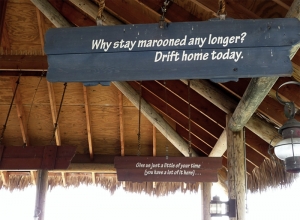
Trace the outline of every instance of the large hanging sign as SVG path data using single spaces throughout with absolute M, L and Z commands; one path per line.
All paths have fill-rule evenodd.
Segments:
M 45 51 L 48 56 L 48 67 L 47 79 L 52 82 L 82 82 L 86 84 L 93 84 L 101 82 L 120 81 L 147 80 L 190 79 L 211 79 L 215 81 L 226 81 L 239 78 L 269 76 L 289 76 L 292 72 L 292 67 L 289 57 L 291 47 L 300 41 L 300 21 L 295 18 L 277 19 L 237 20 L 232 19 L 222 20 L 213 20 L 201 22 L 170 23 L 166 29 L 160 29 L 157 24 L 122 25 L 114 26 L 100 26 L 76 28 L 64 28 L 50 29 L 46 34 Z
M 146 182 L 144 181 L 155 182 L 217 182 L 218 180 L 217 173 L 218 169 L 222 168 L 222 157 L 191 157 L 193 158 L 185 157 L 147 157 L 129 156 L 121 157 L 119 156 L 114 158 L 115 169 L 116 167 L 118 181 Z

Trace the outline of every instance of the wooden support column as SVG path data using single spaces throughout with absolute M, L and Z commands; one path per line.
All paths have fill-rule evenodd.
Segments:
M 206 183 L 206 182 L 202 184 L 203 189 L 202 194 L 203 211 L 203 220 L 209 220 L 211 219 L 210 212 L 210 207 L 211 195 L 211 191 L 212 183 Z
M 39 220 L 44 220 L 45 208 L 46 195 L 48 188 L 48 170 L 38 170 L 37 186 L 36 195 L 36 201 L 35 206 L 34 219 Z
M 230 219 L 245 220 L 245 192 L 246 194 L 245 187 L 245 152 L 244 143 L 243 130 L 235 132 L 230 130 L 228 125 L 226 129 L 227 135 L 227 157 L 228 179 L 228 183 L 229 199 L 236 199 L 237 205 L 237 217 Z M 227 114 L 227 125 L 232 115 L 232 114 Z

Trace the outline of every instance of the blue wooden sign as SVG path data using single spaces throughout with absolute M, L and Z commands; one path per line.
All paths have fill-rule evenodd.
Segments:
M 300 21 L 293 18 L 277 19 L 237 20 L 232 19 L 197 22 L 170 23 L 166 29 L 160 29 L 157 24 L 122 25 L 114 26 L 100 26 L 76 28 L 66 28 L 50 29 L 46 34 L 45 51 L 48 56 L 48 67 L 47 79 L 52 82 L 82 82 L 86 85 L 114 81 L 152 80 L 185 79 L 210 79 L 216 81 L 225 81 L 265 76 L 290 76 L 292 72 L 292 66 L 289 57 L 291 47 L 300 41 Z

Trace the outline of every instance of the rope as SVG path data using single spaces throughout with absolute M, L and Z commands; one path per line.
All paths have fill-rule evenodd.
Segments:
M 38 89 L 42 79 L 43 79 L 44 74 L 44 70 L 41 75 L 40 79 L 35 90 L 35 92 L 32 99 L 29 112 L 26 125 L 26 129 L 28 130 L 29 120 L 31 113 L 34 100 Z M 25 141 L 24 146 L 27 146 L 27 144 Z
M 225 0 L 219 0 L 219 9 L 218 14 L 226 14 L 225 7 L 226 7 L 226 3 Z
M 16 92 L 18 88 L 20 80 L 21 75 L 20 73 L 18 80 L 16 82 L 17 85 L 16 85 L 13 96 L 11 102 L 7 116 L 4 124 L 3 127 L 0 138 L 0 145 L 1 145 L 4 135 L 4 133 L 6 129 L 7 124 L 9 117 L 11 111 L 15 96 L 16 96 Z
M 103 19 L 104 21 L 103 11 L 105 7 L 105 0 L 96 0 L 96 2 L 98 5 L 99 6 L 97 15 L 96 19 L 97 23 L 97 25 L 101 24 L 99 25 L 103 25 L 102 24 Z M 99 22 L 101 23 L 98 24 L 98 22 Z
M 51 139 L 50 144 L 51 145 L 54 139 L 56 130 L 57 130 L 59 116 L 60 114 L 63 101 L 67 85 L 67 83 L 64 83 L 64 89 L 61 100 L 57 116 L 56 121 L 54 125 L 53 134 Z
M 141 106 L 142 90 L 142 80 L 140 83 L 139 101 L 139 109 L 138 124 L 138 135 L 137 133 L 138 139 L 138 151 L 137 156 L 140 156 L 141 152 L 140 150 L 141 148 L 140 140 L 141 136 L 141 131 L 140 133 L 141 127 Z
M 192 157 L 191 148 L 191 117 L 190 104 L 191 106 L 190 102 L 191 104 L 190 99 L 190 80 L 188 80 L 188 115 L 189 119 L 188 123 L 189 129 L 189 147 L 188 151 L 189 153 L 189 157 Z

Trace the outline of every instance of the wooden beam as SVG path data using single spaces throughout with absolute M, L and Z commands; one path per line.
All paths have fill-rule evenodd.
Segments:
M 120 138 L 121 152 L 121 156 L 124 156 L 125 154 L 125 150 L 124 133 L 124 125 L 123 108 L 123 94 L 118 90 L 119 107 L 119 113 L 120 129 Z
M 0 48 L 2 45 L 1 46 L 2 39 L 2 35 L 5 23 L 5 17 L 7 4 L 8 0 L 3 0 L 1 1 L 0 2 Z
M 35 207 L 34 218 L 40 220 L 44 220 L 46 196 L 48 188 L 48 171 L 46 170 L 39 170 L 38 172 L 37 187 L 36 185 L 37 190 L 36 191 L 36 198 Z
M 275 83 L 277 81 L 278 77 L 261 77 L 259 78 L 253 78 L 250 82 L 243 96 L 235 110 L 229 122 L 229 128 L 233 131 L 238 131 L 242 129 L 244 127 L 263 100 Z
M 167 138 L 184 156 L 189 156 L 188 145 L 173 129 L 148 103 L 143 99 L 141 101 L 141 111 L 148 120 Z M 114 85 L 131 101 L 136 108 L 140 107 L 139 106 L 139 94 L 131 87 L 125 82 L 113 82 Z M 197 155 L 193 150 L 192 153 L 193 156 L 197 156 Z
M 212 183 L 207 182 L 203 182 L 205 183 L 202 183 L 203 190 L 202 191 L 202 197 L 203 211 L 202 209 L 203 215 L 203 220 L 209 220 L 211 219 L 210 212 L 211 193 L 211 191 Z
M 2 181 L 4 186 L 8 187 L 9 185 L 9 176 L 7 171 L 2 171 L 1 174 Z
M 27 56 L 21 55 L 0 55 L 0 70 L 3 71 L 7 70 L 10 71 L 41 71 L 46 70 L 48 69 L 47 56 L 35 55 L 25 55 Z
M 227 141 L 226 130 L 224 130 L 218 139 L 216 144 L 214 146 L 212 150 L 209 155 L 209 157 L 220 157 L 224 154 L 227 149 Z
M 69 2 L 71 1 L 62 1 L 52 0 L 48 0 L 55 9 L 70 22 L 76 26 L 81 26 L 79 27 L 88 26 L 95 26 L 96 23 L 94 19 L 90 19 L 86 14 L 81 12 L 81 10 L 71 3 Z
M 93 157 L 93 149 L 92 142 L 91 129 L 91 125 L 90 114 L 88 98 L 87 91 L 87 87 L 85 86 L 83 86 L 83 92 L 85 107 L 86 122 L 87 128 L 88 142 L 90 158 L 92 161 Z
M 245 148 L 244 144 L 243 131 L 234 132 L 228 127 L 226 128 L 227 138 L 227 156 L 228 160 L 227 161 L 228 167 L 227 165 L 228 173 L 228 181 L 229 199 L 236 199 L 237 203 L 237 218 L 233 218 L 231 219 L 244 220 L 245 218 L 245 196 L 246 192 L 245 187 L 246 174 L 245 169 Z M 227 121 L 229 121 L 232 116 L 231 114 L 227 114 Z
M 55 8 L 46 0 L 31 0 L 31 1 L 46 17 L 57 27 L 70 27 L 71 25 L 65 18 L 61 16 Z
M 224 94 L 222 90 L 216 87 L 211 83 L 207 81 L 203 80 L 191 80 L 191 88 L 220 108 L 222 110 L 228 114 L 229 113 L 233 112 L 238 103 L 234 99 L 229 96 Z M 257 116 L 253 114 L 245 126 L 254 133 L 268 143 L 270 143 L 272 139 L 274 144 L 278 143 L 282 138 L 274 127 L 265 121 L 261 119 Z M 182 80 L 183 82 L 187 84 L 187 80 Z
M 91 18 L 94 20 L 96 19 L 98 10 L 98 7 L 90 1 L 88 0 L 69 0 L 70 2 L 83 11 Z M 103 11 L 103 15 L 105 18 L 104 22 L 103 20 L 103 25 L 116 25 L 123 24 L 123 23 L 105 11 Z
M 152 130 L 153 134 L 153 155 L 155 158 L 156 154 L 157 143 L 156 134 L 156 128 L 153 124 L 153 132 Z
M 44 37 L 45 30 L 45 26 L 42 13 L 41 12 L 37 7 L 36 10 L 38 24 L 40 39 L 42 49 L 43 51 L 44 45 L 44 41 L 45 35 Z M 43 53 L 44 55 L 44 50 Z
M 19 88 L 16 92 L 14 101 L 16 106 L 18 118 L 20 126 L 21 133 L 22 135 L 23 142 L 27 147 L 29 144 L 29 139 L 27 129 L 27 122 L 25 113 L 22 102 L 21 94 Z M 14 92 L 16 87 L 16 83 L 18 79 L 18 77 L 11 77 L 12 92 Z
M 48 92 L 49 96 L 51 111 L 52 118 L 53 124 L 53 128 L 54 128 L 56 121 L 57 115 L 56 104 L 54 91 L 53 86 L 53 84 L 47 81 Z M 59 125 L 57 125 L 57 127 L 55 131 L 55 135 L 56 143 L 57 146 L 61 146 L 61 142 L 60 131 Z

